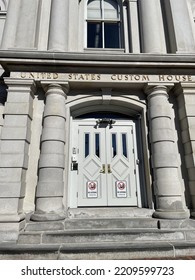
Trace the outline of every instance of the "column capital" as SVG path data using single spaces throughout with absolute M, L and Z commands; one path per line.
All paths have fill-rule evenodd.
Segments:
M 22 92 L 31 90 L 30 91 L 31 96 L 34 98 L 34 94 L 36 93 L 37 86 L 35 80 L 33 79 L 19 79 L 7 77 L 5 77 L 4 80 L 5 84 L 9 87 L 8 88 L 9 91 L 14 90 L 19 87 L 21 87 L 21 90 Z
M 64 96 L 66 98 L 67 95 L 69 91 L 69 83 L 67 82 L 61 81 L 57 80 L 59 81 L 49 81 L 51 82 L 45 81 L 41 81 L 41 84 L 45 92 L 46 97 L 47 96 L 51 94 L 58 94 Z
M 149 98 L 154 95 L 160 95 L 164 94 L 164 95 L 168 96 L 168 93 L 170 89 L 175 85 L 173 84 L 166 84 L 152 83 L 148 83 L 145 88 L 144 91 L 147 96 L 148 94 L 148 98 Z

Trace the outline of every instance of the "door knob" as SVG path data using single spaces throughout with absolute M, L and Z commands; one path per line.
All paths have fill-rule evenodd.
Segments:
M 108 164 L 108 173 L 112 173 L 110 164 Z
M 101 168 L 100 173 L 103 173 L 104 175 L 105 171 L 105 164 L 102 164 L 102 170 Z

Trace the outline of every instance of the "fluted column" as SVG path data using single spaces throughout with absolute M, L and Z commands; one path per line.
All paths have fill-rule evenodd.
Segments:
M 163 24 L 162 13 L 161 9 L 160 0 L 141 0 L 140 2 L 139 0 L 140 22 L 141 30 L 142 48 L 142 52 L 147 53 L 166 53 L 166 46 L 164 30 Z
M 69 23 L 68 25 L 69 5 L 69 0 L 52 0 L 51 11 L 50 24 L 49 37 L 48 50 L 53 51 L 67 51 L 68 49 L 68 31 Z
M 66 94 L 68 90 L 68 84 L 62 86 L 58 84 L 50 84 L 47 89 L 46 94 L 46 103 L 44 111 L 43 130 L 41 140 L 41 151 L 39 163 L 38 183 L 36 191 L 35 212 L 31 217 L 32 220 L 42 221 L 51 220 L 60 220 L 65 218 L 65 214 L 63 206 L 64 183 L 63 178 L 65 157 L 64 153 L 65 137 L 65 104 Z
M 153 184 L 156 200 L 156 209 L 153 217 L 172 219 L 181 219 L 188 218 L 189 214 L 184 204 L 183 206 L 183 193 L 181 185 L 181 181 L 179 174 L 177 156 L 175 145 L 174 134 L 172 124 L 170 106 L 168 100 L 167 87 L 158 85 L 148 91 L 148 113 L 150 129 L 150 138 L 152 153 L 152 164 L 154 180 Z
M 18 20 L 19 16 L 20 8 L 20 1 L 22 0 L 9 0 L 8 9 L 3 34 L 1 46 L 1 49 L 4 49 L 13 48 L 15 44 L 16 33 Z

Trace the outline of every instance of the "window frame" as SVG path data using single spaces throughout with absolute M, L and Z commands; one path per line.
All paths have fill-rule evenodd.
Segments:
M 99 0 L 103 2 L 102 9 L 102 11 L 103 13 L 101 18 L 88 18 L 88 4 L 89 0 L 86 0 L 85 13 L 85 44 L 84 48 L 88 50 L 97 50 L 102 51 L 100 50 L 108 51 L 112 50 L 117 51 L 117 50 L 121 51 L 121 49 L 124 53 L 124 27 L 123 10 L 122 1 L 118 0 L 113 0 L 117 2 L 118 8 L 118 12 L 117 14 L 119 15 L 118 19 L 110 18 L 112 19 L 105 19 L 104 16 L 104 2 L 108 0 Z M 119 47 L 115 47 L 111 48 L 105 47 L 105 23 L 116 23 L 120 25 L 119 28 L 119 35 L 118 33 L 119 39 Z M 100 23 L 102 27 L 102 47 L 88 47 L 88 22 L 96 23 Z

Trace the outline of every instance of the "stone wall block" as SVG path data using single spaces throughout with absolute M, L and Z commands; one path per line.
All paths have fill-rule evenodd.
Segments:
M 176 168 L 178 167 L 178 163 L 177 156 L 174 154 L 168 153 L 168 150 L 166 154 L 160 153 L 154 153 L 152 157 L 152 167 L 155 168 L 168 168 L 166 167 Z
M 39 162 L 39 168 L 62 168 L 62 169 L 64 168 L 65 160 L 63 155 L 59 154 L 42 154 L 42 155 Z
M 63 129 L 64 127 L 65 119 L 63 117 L 57 116 L 46 116 L 48 117 L 44 117 L 44 127 L 53 128 Z
M 43 154 L 55 154 L 57 150 L 58 152 L 59 153 L 64 151 L 64 143 L 66 142 L 62 141 L 46 141 L 42 144 L 41 149 Z
M 14 115 L 14 118 L 13 115 L 7 115 L 5 116 L 4 125 L 7 127 L 30 127 L 31 123 L 31 118 L 30 120 L 29 116 L 25 115 Z
M 11 153 L 15 154 L 19 153 L 19 154 L 21 153 L 28 154 L 28 150 L 29 146 L 28 142 L 24 141 L 17 140 L 19 141 L 14 140 L 11 140 L 7 141 L 1 141 L 0 146 L 0 153 L 4 153 L 7 154 Z
M 25 182 L 26 176 L 26 170 L 19 168 L 0 168 L 0 182 L 4 182 L 5 184 L 9 183 L 20 182 Z
M 28 115 L 32 120 L 32 116 L 33 110 L 32 106 L 29 105 L 31 104 L 26 103 L 22 102 L 24 103 L 17 103 L 19 104 L 13 103 L 6 103 L 4 114 L 7 115 Z
M 12 86 L 9 87 L 9 93 L 7 97 L 7 102 L 10 103 L 20 103 L 20 102 L 29 104 L 31 106 L 33 103 L 34 96 L 30 93 L 32 92 L 28 92 L 29 90 L 29 85 L 25 86 L 26 85 L 22 85 L 19 90 L 18 87 Z
M 25 182 L 17 181 L 19 182 L 0 182 L 0 197 L 2 198 L 6 198 L 10 197 L 11 198 L 24 197 L 25 195 Z
M 165 141 L 174 142 L 174 137 L 172 129 L 168 128 L 158 128 L 160 129 L 155 129 L 151 131 L 150 136 L 152 140 L 151 140 L 153 143 L 161 141 Z
M 27 153 L 25 156 L 22 154 L 1 154 L 0 157 L 0 168 L 22 168 L 27 169 L 28 165 L 28 157 Z
M 190 181 L 195 181 L 195 168 L 193 165 L 193 167 L 188 169 L 188 172 Z
M 195 154 L 188 154 L 190 155 L 185 155 L 185 161 L 187 169 L 190 168 L 194 167 L 195 165 Z
M 191 195 L 195 196 L 195 181 L 190 181 L 189 184 Z
M 18 214 L 22 213 L 23 197 L 20 197 L 18 200 L 18 197 L 12 197 L 14 198 L 9 197 L 7 198 L 1 198 L 0 209 L 0 211 L 1 215 L 5 215 L 9 214 L 10 216 L 15 214 L 17 209 Z
M 64 143 L 65 143 L 65 133 L 64 129 L 54 128 L 48 128 L 44 130 L 42 135 L 41 139 L 42 143 L 44 141 L 60 141 Z
M 181 183 L 180 181 L 174 180 L 174 178 L 167 179 L 166 178 L 158 180 L 158 182 L 154 182 L 155 188 L 155 194 L 162 196 L 176 196 L 180 195 L 181 197 L 181 193 L 182 192 L 178 193 L 178 185 L 182 184 Z
M 37 195 L 40 197 L 51 197 L 55 196 L 55 197 L 64 195 L 63 194 L 63 192 L 64 184 L 62 182 L 58 181 L 53 182 L 47 181 L 49 182 L 39 182 L 39 188 L 37 192 Z
M 150 111 L 150 117 L 151 119 L 163 117 L 163 118 L 165 117 L 166 118 L 170 118 L 171 120 L 171 117 L 170 108 L 166 106 L 166 107 L 162 105 L 160 105 L 161 103 L 158 105 L 149 107 L 151 108 Z
M 20 127 L 4 127 L 3 131 L 2 132 L 2 140 L 16 140 L 16 141 L 20 140 L 27 141 L 29 144 L 30 142 L 31 136 L 31 132 L 30 128 Z
M 184 144 L 184 150 L 186 155 L 189 154 L 195 154 L 195 141 L 191 141 L 189 142 Z

